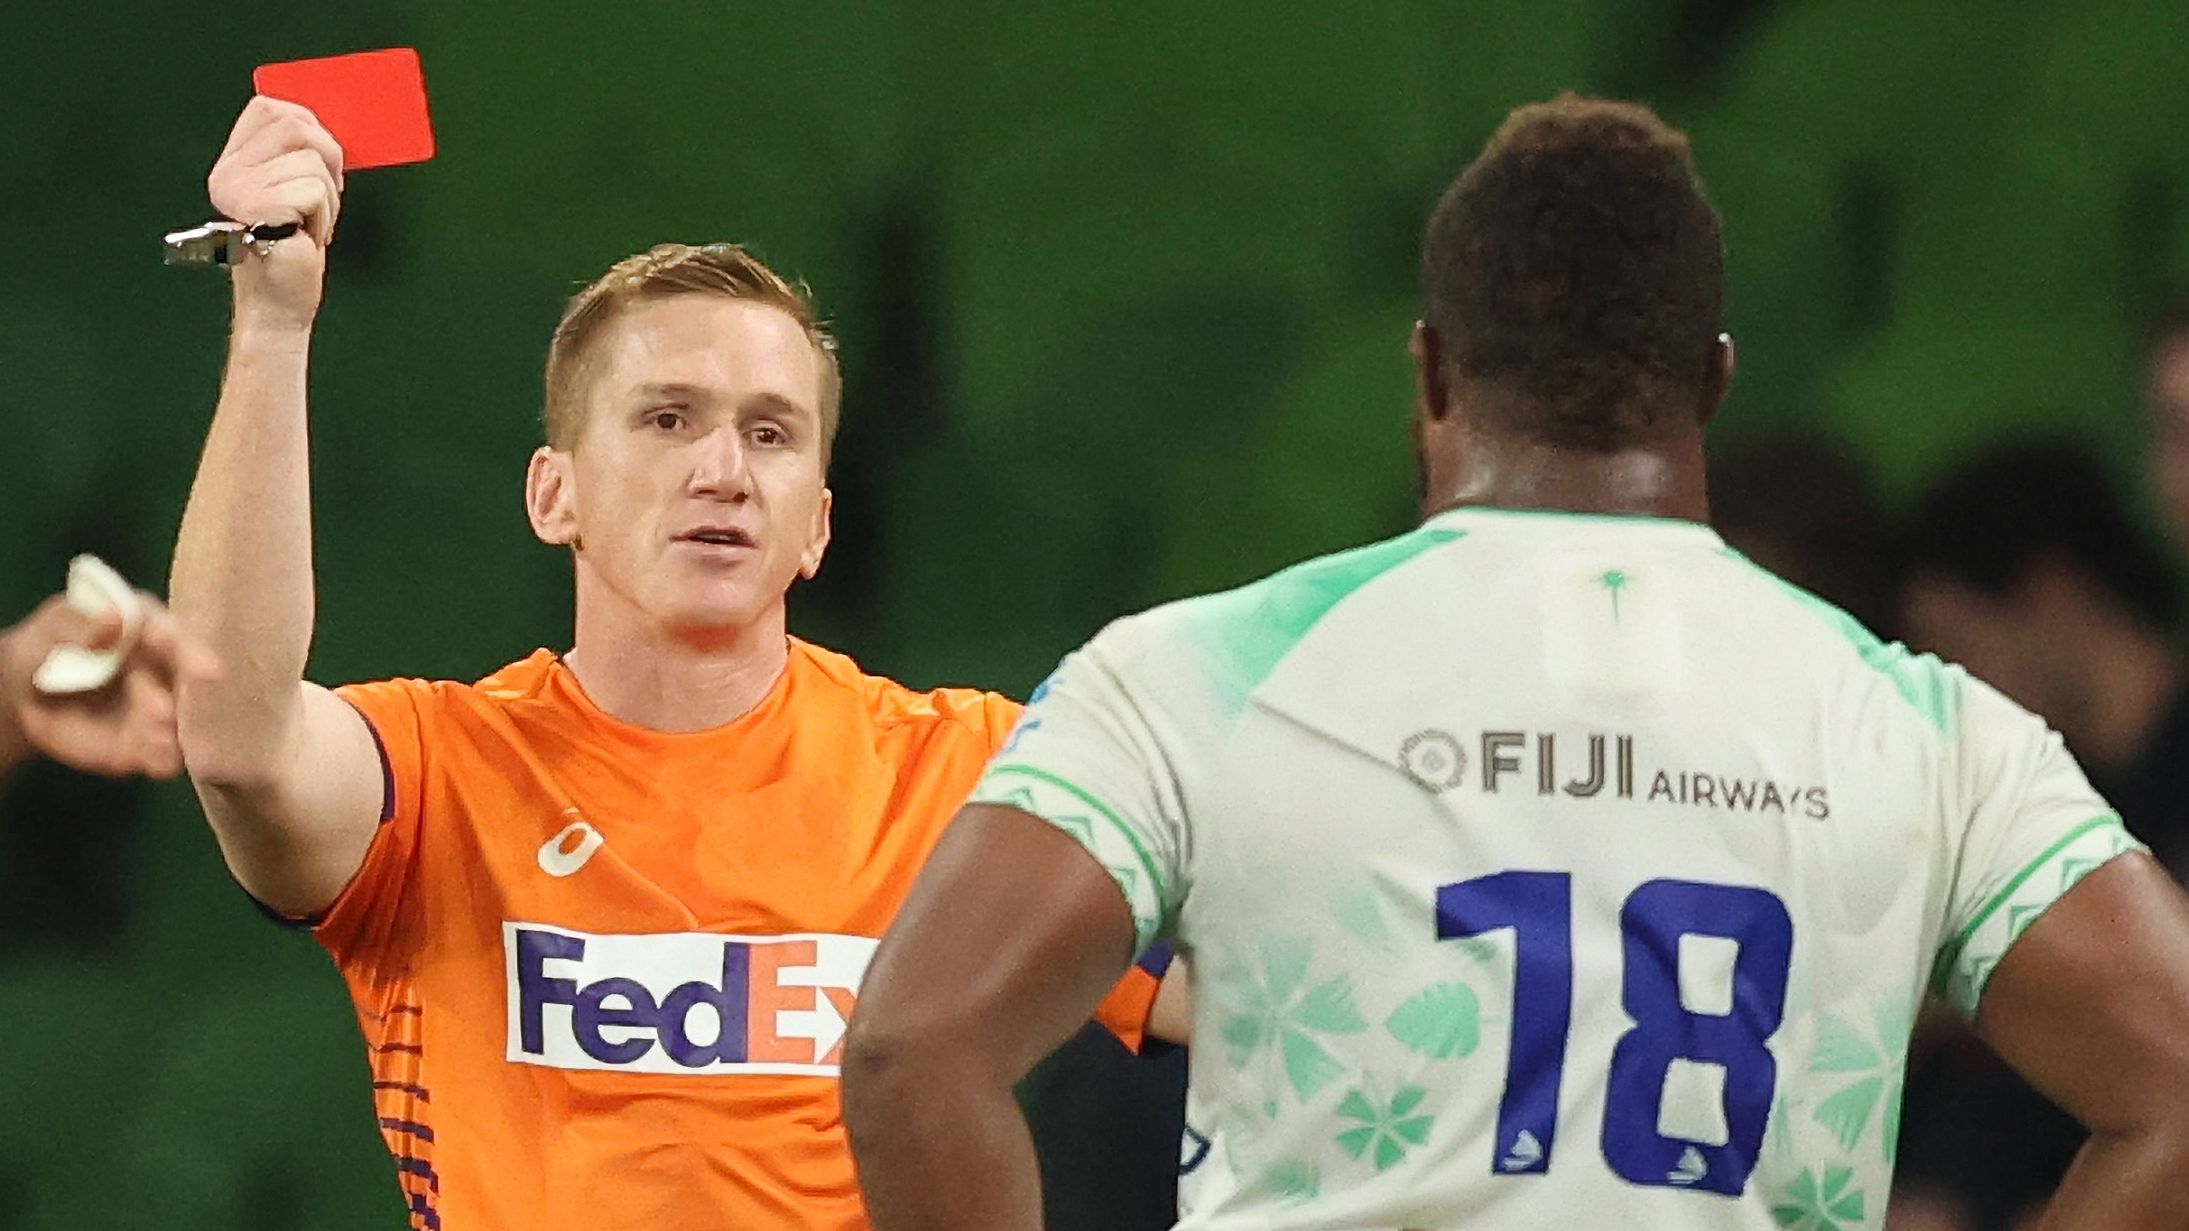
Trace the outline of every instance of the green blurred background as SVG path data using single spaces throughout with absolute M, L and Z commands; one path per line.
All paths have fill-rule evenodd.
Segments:
M 157 235 L 204 217 L 203 178 L 260 62 L 402 43 L 422 49 L 440 137 L 437 162 L 354 177 L 334 257 L 313 383 L 321 613 L 312 674 L 326 683 L 397 674 L 473 677 L 569 634 L 567 562 L 527 533 L 519 477 L 537 436 L 538 368 L 562 299 L 612 260 L 662 239 L 741 239 L 812 285 L 844 340 L 848 392 L 836 473 L 837 541 L 821 581 L 793 595 L 793 629 L 914 684 L 972 682 L 1019 693 L 1110 616 L 1404 527 L 1412 511 L 1406 354 L 1420 225 L 1437 193 L 1510 107 L 1569 87 L 1645 98 L 1688 129 L 1726 221 L 1740 378 L 1720 430 L 1727 441 L 1799 425 L 1850 438 L 1899 498 L 1975 442 L 2031 426 L 2061 426 L 2125 466 L 2138 446 L 2136 326 L 2168 289 L 2189 280 L 2189 7 L 2178 0 L 1538 0 L 1534 3 L 955 5 L 355 1 L 281 9 L 31 0 L 0 59 L 0 416 L 0 616 L 27 610 L 84 548 L 157 585 L 217 388 L 226 310 L 219 276 L 160 267 Z M 7 784 L 0 823 L 0 1228 L 366 1228 L 400 1222 L 347 998 L 316 946 L 266 926 L 229 882 L 185 788 L 94 782 L 36 767 Z

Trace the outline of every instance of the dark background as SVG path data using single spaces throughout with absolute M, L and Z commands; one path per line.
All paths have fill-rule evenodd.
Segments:
M 2125 470 L 2138 446 L 2136 327 L 2168 287 L 2189 280 L 2189 7 L 2176 0 L 1539 0 L 1533 3 L 927 5 L 372 1 L 266 8 L 14 0 L 0 57 L 0 518 L 0 616 L 26 611 L 87 548 L 158 589 L 219 376 L 226 294 L 219 275 L 160 267 L 158 234 L 205 216 L 203 179 L 260 62 L 402 43 L 422 49 L 442 148 L 435 163 L 354 176 L 333 261 L 313 384 L 321 612 L 312 675 L 329 683 L 399 674 L 472 678 L 570 633 L 567 561 L 530 540 L 519 501 L 547 336 L 564 297 L 614 259 L 663 239 L 744 241 L 811 285 L 844 341 L 847 399 L 835 473 L 837 541 L 820 581 L 793 594 L 793 629 L 912 684 L 975 683 L 1019 694 L 1111 616 L 1405 527 L 1412 513 L 1406 352 L 1420 226 L 1437 193 L 1509 108 L 1568 87 L 1647 99 L 1688 129 L 1726 222 L 1740 376 L 1719 433 L 1727 442 L 1800 424 L 1850 439 L 1898 501 L 1978 442 L 2035 425 L 2064 429 Z M 265 926 L 229 882 L 186 788 L 93 782 L 41 767 L 5 784 L 0 819 L 0 1228 L 359 1228 L 396 1226 L 401 1207 L 368 1110 L 365 1067 L 346 996 L 316 947 Z

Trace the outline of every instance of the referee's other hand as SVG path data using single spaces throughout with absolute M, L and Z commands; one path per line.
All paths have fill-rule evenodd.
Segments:
M 183 768 L 176 726 L 176 685 L 179 678 L 208 679 L 219 675 L 219 662 L 209 651 L 183 634 L 166 607 L 153 596 L 139 592 L 143 625 L 113 679 L 97 690 L 52 695 L 38 690 L 32 676 L 55 646 L 74 645 L 94 650 L 114 648 L 124 632 L 120 615 L 89 616 L 74 609 L 60 595 L 48 599 L 24 620 L 0 632 L 0 773 L 33 754 L 43 754 L 79 770 L 111 776 L 139 774 L 171 779 Z

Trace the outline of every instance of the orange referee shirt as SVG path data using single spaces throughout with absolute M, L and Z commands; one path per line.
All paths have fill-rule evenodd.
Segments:
M 399 679 L 337 690 L 371 722 L 388 773 L 385 819 L 359 873 L 314 929 L 347 980 L 369 1048 L 377 1115 L 417 1229 L 459 1231 L 700 1228 L 853 1230 L 868 1227 L 839 1113 L 838 1061 L 867 961 L 941 832 L 1016 719 L 1019 707 L 998 695 L 956 689 L 920 694 L 861 672 L 849 658 L 794 640 L 785 674 L 755 710 L 717 730 L 677 735 L 636 728 L 598 711 L 557 656 L 543 650 L 474 685 Z M 1107 1000 L 1100 1020 L 1136 1048 L 1157 981 L 1137 970 Z

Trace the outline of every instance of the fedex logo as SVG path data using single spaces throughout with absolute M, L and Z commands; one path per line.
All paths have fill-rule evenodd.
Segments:
M 529 923 L 504 922 L 507 997 L 507 1060 L 553 1068 L 677 1074 L 838 1074 L 846 1021 L 877 943 L 873 938 L 828 934 L 737 936 L 698 932 L 600 936 Z

